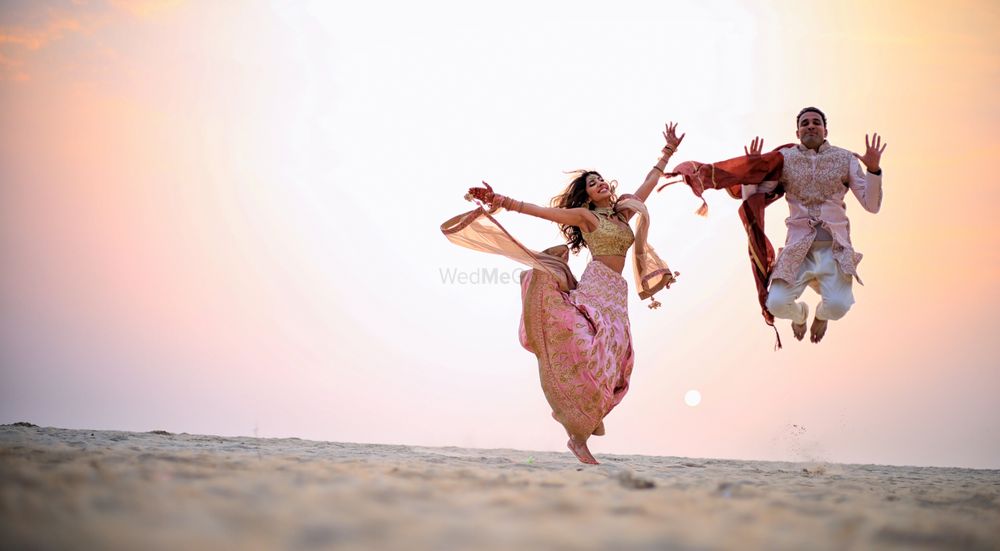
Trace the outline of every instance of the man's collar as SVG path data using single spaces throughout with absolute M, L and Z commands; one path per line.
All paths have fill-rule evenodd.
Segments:
M 827 140 L 823 140 L 825 141 L 818 147 L 817 153 L 822 153 L 832 147 Z M 795 145 L 800 152 L 806 152 L 809 148 L 800 143 Z

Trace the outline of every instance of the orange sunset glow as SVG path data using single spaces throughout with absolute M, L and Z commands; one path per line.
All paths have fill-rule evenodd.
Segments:
M 934 2 L 642 2 L 615 8 L 599 2 L 474 6 L 451 2 L 403 3 L 104 1 L 3 2 L 0 14 L 0 419 L 63 427 L 291 437 L 339 441 L 564 451 L 565 439 L 539 388 L 537 361 L 518 344 L 518 283 L 460 283 L 448 274 L 515 273 L 514 262 L 456 247 L 441 236 L 439 223 L 471 207 L 462 195 L 482 179 L 509 196 L 542 205 L 561 191 L 567 170 L 593 166 L 631 193 L 658 157 L 663 123 L 677 120 L 686 136 L 673 160 L 715 161 L 739 155 L 755 135 L 769 148 L 795 140 L 794 114 L 809 104 L 826 111 L 830 143 L 862 153 L 867 132 L 884 135 L 884 202 L 875 216 L 847 198 L 853 243 L 864 254 L 854 308 L 817 344 L 794 341 L 785 321 L 778 324 L 786 347 L 773 351 L 773 332 L 761 320 L 735 200 L 709 191 L 707 218 L 694 214 L 700 203 L 683 185 L 650 196 L 650 242 L 681 276 L 652 311 L 629 293 L 636 361 L 629 394 L 607 419 L 608 434 L 592 449 L 608 453 L 1000 468 L 1000 342 L 990 321 L 1000 306 L 1000 179 L 993 168 L 999 158 L 1000 4 L 990 1 Z M 552 223 L 506 212 L 497 216 L 525 245 L 540 251 L 561 241 Z M 768 234 L 777 245 L 784 243 L 784 203 L 768 208 Z M 570 263 L 579 276 L 589 256 L 585 251 Z

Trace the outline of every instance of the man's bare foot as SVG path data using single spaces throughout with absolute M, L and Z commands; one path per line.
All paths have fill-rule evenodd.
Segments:
M 605 428 L 602 420 L 597 427 L 595 429 L 592 434 L 592 435 L 597 436 L 601 436 L 605 435 Z
M 803 322 L 799 324 L 793 322 L 791 326 L 792 326 L 793 335 L 796 339 L 800 341 L 804 338 L 806 331 L 806 325 L 808 321 L 808 305 L 803 303 L 799 303 L 802 310 L 804 310 L 803 317 Z
M 791 326 L 792 327 L 793 335 L 796 339 L 800 341 L 804 338 L 806 331 L 807 327 L 806 323 L 801 324 L 797 324 L 793 322 Z
M 572 437 L 567 441 L 567 446 L 574 455 L 582 462 L 586 464 L 599 464 L 599 463 L 589 450 L 585 441 L 575 441 Z
M 825 320 L 815 317 L 810 329 L 810 340 L 814 343 L 819 343 L 823 338 L 826 332 L 828 325 L 828 320 Z

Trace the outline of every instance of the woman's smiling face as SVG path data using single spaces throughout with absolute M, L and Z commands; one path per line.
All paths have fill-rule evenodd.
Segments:
M 610 185 L 605 181 L 601 175 L 595 173 L 591 173 L 586 178 L 586 189 L 588 197 L 592 203 L 597 203 L 609 200 L 612 196 L 612 190 Z

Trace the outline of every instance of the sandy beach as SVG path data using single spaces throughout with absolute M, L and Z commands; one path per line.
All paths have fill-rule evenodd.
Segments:
M 582 466 L 568 453 L 315 442 L 297 439 L 235 438 L 182 434 L 76 430 L 7 425 L 0 427 L 0 535 L 8 549 L 312 549 L 884 549 L 1000 549 L 1000 470 L 767 462 L 634 456 L 599 455 L 602 466 Z

